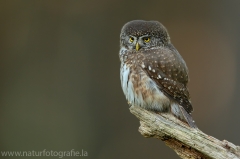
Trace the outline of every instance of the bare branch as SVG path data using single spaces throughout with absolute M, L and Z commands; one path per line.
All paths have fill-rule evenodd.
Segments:
M 166 113 L 157 114 L 153 112 L 146 110 L 136 106 L 132 106 L 130 109 L 131 113 L 135 115 L 140 121 L 139 132 L 145 137 L 152 137 L 160 139 L 165 142 L 165 144 L 174 150 L 181 158 L 186 159 L 194 159 L 192 158 L 201 159 L 240 159 L 240 147 L 233 144 L 225 140 L 221 141 L 215 138 L 204 133 L 198 129 L 191 128 L 186 124 L 177 119 L 170 114 Z

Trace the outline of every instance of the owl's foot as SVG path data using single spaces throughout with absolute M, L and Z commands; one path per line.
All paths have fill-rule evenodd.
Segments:
M 128 101 L 129 109 L 132 105 L 132 103 Z

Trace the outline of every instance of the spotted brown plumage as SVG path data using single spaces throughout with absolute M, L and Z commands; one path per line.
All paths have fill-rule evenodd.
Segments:
M 182 61 L 176 60 L 177 58 L 178 60 L 177 54 L 173 53 L 177 51 L 173 47 L 173 50 L 162 48 L 160 52 L 159 49 L 154 49 L 149 52 L 150 51 L 145 51 L 144 55 L 145 57 L 143 61 L 141 62 L 147 67 L 143 68 L 145 72 L 149 75 L 149 77 L 155 81 L 159 87 L 159 89 L 163 91 L 165 95 L 175 101 L 179 104 L 183 106 L 188 113 L 191 113 L 193 110 L 190 100 L 188 89 L 187 90 L 186 85 L 188 81 L 188 70 L 186 66 Z
M 120 72 L 122 88 L 125 95 L 129 103 L 129 104 L 142 107 L 148 110 L 151 110 L 159 112 L 171 112 L 180 119 L 186 122 L 192 127 L 197 128 L 190 114 L 193 110 L 190 100 L 190 96 L 187 88 L 187 84 L 189 79 L 188 74 L 188 69 L 182 57 L 170 42 L 170 38 L 165 28 L 161 23 L 154 21 L 132 21 L 126 24 L 125 24 L 121 31 L 120 38 L 121 49 L 119 54 L 121 62 L 121 68 Z

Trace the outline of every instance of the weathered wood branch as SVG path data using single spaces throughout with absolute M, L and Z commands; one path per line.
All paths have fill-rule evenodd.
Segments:
M 160 139 L 166 143 L 166 145 L 173 149 L 181 158 L 186 159 L 229 159 L 240 159 L 240 147 L 233 144 L 225 140 L 221 141 L 215 138 L 204 133 L 198 129 L 191 128 L 186 124 L 177 119 L 170 114 L 166 113 L 157 114 L 153 112 L 137 107 L 132 106 L 130 109 L 131 113 L 135 115 L 140 121 L 139 132 L 145 137 L 152 137 Z

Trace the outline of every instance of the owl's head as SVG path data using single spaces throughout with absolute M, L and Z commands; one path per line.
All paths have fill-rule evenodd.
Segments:
M 155 21 L 154 21 L 134 20 L 129 22 L 124 25 L 121 31 L 120 38 L 120 43 L 121 47 L 125 47 L 126 49 L 135 50 L 137 51 L 141 49 L 147 49 L 159 46 L 163 46 L 169 44 L 170 42 L 170 38 L 168 33 L 166 29 L 160 22 L 156 21 Z

